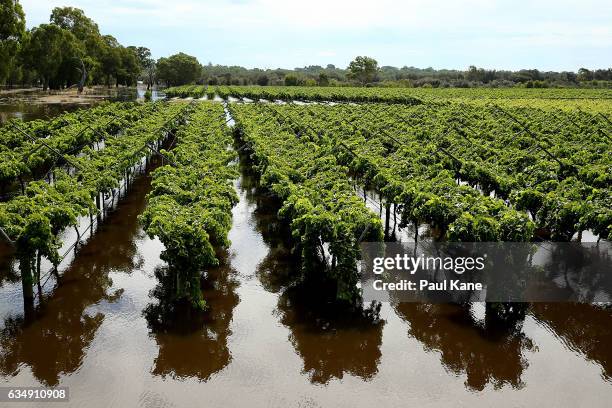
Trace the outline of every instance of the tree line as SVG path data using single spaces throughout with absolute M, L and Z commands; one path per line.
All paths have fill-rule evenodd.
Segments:
M 561 87 L 601 87 L 608 88 L 612 86 L 612 68 L 593 70 L 582 68 L 577 72 L 565 71 L 561 72 L 541 71 L 534 69 L 514 71 L 504 70 L 488 70 L 471 66 L 466 71 L 427 68 L 380 66 L 374 58 L 360 56 L 351 61 L 346 69 L 330 64 L 325 66 L 315 65 L 290 70 L 286 69 L 272 69 L 264 70 L 257 68 L 249 69 L 238 66 L 204 65 L 199 83 L 213 85 L 240 85 L 333 86 L 376 86 L 399 87 L 520 87 L 532 88 Z
M 174 86 L 192 83 L 213 85 L 310 86 L 376 86 L 399 87 L 518 87 L 534 88 L 567 87 L 608 88 L 612 86 L 612 68 L 593 70 L 582 68 L 575 72 L 566 71 L 562 72 L 542 71 L 535 69 L 514 71 L 504 70 L 488 70 L 471 66 L 465 71 L 427 68 L 380 66 L 375 59 L 365 56 L 358 56 L 344 69 L 331 64 L 325 66 L 313 65 L 301 68 L 287 69 L 269 69 L 265 70 L 258 68 L 249 69 L 239 66 L 229 66 L 208 64 L 200 67 L 197 58 L 179 54 L 162 60 L 166 63 L 167 68 L 158 67 L 160 80 Z M 172 72 L 172 66 L 178 72 L 182 72 L 181 76 Z
M 543 72 L 535 69 L 518 71 L 488 70 L 471 66 L 465 71 L 427 68 L 380 66 L 375 59 L 364 56 L 356 57 L 345 70 L 329 63 L 326 67 L 315 65 L 292 69 L 248 69 L 240 66 L 202 65 L 195 57 L 182 53 L 154 60 L 148 48 L 141 46 L 122 46 L 114 36 L 101 34 L 98 25 L 80 9 L 71 7 L 59 7 L 53 9 L 48 23 L 27 30 L 25 13 L 18 0 L 0 0 L 0 85 L 17 86 L 40 86 L 44 89 L 61 89 L 76 86 L 81 91 L 85 85 L 132 86 L 140 79 L 150 87 L 154 84 L 175 86 L 193 83 L 215 85 L 350 86 L 445 87 L 509 87 L 513 86 L 534 87 L 610 87 L 612 82 L 612 68 L 593 70 L 582 68 L 575 72 Z
M 69 7 L 53 8 L 48 24 L 42 24 L 27 31 L 25 25 L 25 14 L 19 2 L 14 0 L 0 0 L 0 17 L 2 21 L 2 28 L 0 32 L 0 83 L 12 86 L 36 85 L 48 89 L 61 89 L 77 85 L 81 91 L 85 85 L 132 86 L 146 69 L 154 64 L 149 50 L 144 47 L 123 47 L 114 36 L 101 34 L 98 25 L 80 9 Z

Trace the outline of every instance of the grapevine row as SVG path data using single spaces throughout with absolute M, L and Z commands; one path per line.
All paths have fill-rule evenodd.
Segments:
M 116 136 L 120 130 L 140 119 L 152 113 L 153 105 L 139 105 L 128 103 L 113 103 L 93 108 L 85 114 L 81 112 L 67 113 L 50 121 L 44 121 L 40 120 L 28 122 L 12 120 L 0 129 L 0 186 L 13 182 L 15 179 L 36 178 L 45 172 L 57 162 L 62 160 L 57 156 L 65 154 L 72 156 L 78 154 L 82 148 L 101 142 L 107 138 Z
M 175 283 L 174 291 L 176 299 L 188 299 L 195 307 L 204 308 L 205 303 L 200 290 L 200 277 L 206 267 L 218 264 L 215 248 L 229 246 L 228 235 L 232 219 L 232 207 L 239 201 L 231 182 L 238 176 L 235 166 L 236 153 L 228 148 L 232 142 L 231 134 L 224 121 L 224 111 L 221 104 L 203 102 L 198 104 L 187 125 L 180 128 L 176 134 L 178 143 L 172 151 L 162 153 L 173 163 L 154 170 L 152 177 L 152 190 L 148 196 L 148 205 L 140 218 L 147 233 L 152 237 L 158 237 L 165 247 L 162 257 L 169 265 L 170 281 Z
M 92 216 L 101 207 L 99 198 L 101 194 L 108 193 L 119 187 L 121 180 L 129 176 L 129 170 L 143 159 L 148 154 L 147 145 L 165 139 L 187 116 L 189 107 L 184 104 L 157 104 L 155 113 L 140 120 L 120 137 L 107 140 L 105 148 L 99 151 L 88 147 L 82 150 L 82 154 L 71 159 L 77 166 L 78 170 L 74 172 L 59 168 L 54 171 L 54 183 L 50 184 L 42 180 L 29 183 L 25 190 L 24 194 L 0 204 L 0 227 L 8 239 L 12 241 L 16 248 L 16 255 L 19 260 L 25 296 L 31 297 L 32 284 L 34 280 L 33 271 L 39 276 L 40 272 L 39 268 L 41 256 L 48 259 L 56 266 L 61 260 L 58 251 L 60 244 L 59 234 L 68 227 L 77 225 L 79 217 L 88 215 Z
M 371 212 L 355 194 L 348 176 L 348 168 L 339 164 L 333 153 L 331 144 L 317 143 L 305 138 L 301 138 L 272 118 L 263 105 L 245 104 L 233 104 L 230 108 L 239 136 L 248 146 L 261 178 L 262 185 L 270 189 L 283 204 L 278 215 L 289 222 L 295 242 L 295 250 L 300 252 L 305 276 L 321 278 L 335 283 L 337 298 L 351 302 L 357 301 L 359 295 L 356 286 L 358 276 L 355 261 L 359 256 L 359 242 L 363 240 L 370 241 L 382 241 L 382 225 L 378 215 Z

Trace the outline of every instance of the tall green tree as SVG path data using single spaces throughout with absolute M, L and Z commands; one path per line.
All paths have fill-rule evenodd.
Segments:
M 97 24 L 91 18 L 87 17 L 82 9 L 71 7 L 57 7 L 52 10 L 50 18 L 50 23 L 57 25 L 63 29 L 71 32 L 82 45 L 85 51 L 85 55 L 80 59 L 78 71 L 80 72 L 80 77 L 78 85 L 79 92 L 82 92 L 84 86 L 89 79 L 91 71 L 99 67 L 103 48 L 102 38 Z
M 583 81 L 589 81 L 594 79 L 593 74 L 593 72 L 588 69 L 583 67 L 578 70 L 578 74 L 577 76 L 578 80 Z
M 16 57 L 19 51 L 20 44 L 25 34 L 25 14 L 21 5 L 15 0 L 0 0 L 0 83 L 4 83 L 11 73 L 15 68 L 14 66 Z
M 157 66 L 156 61 L 152 58 L 147 58 L 144 62 L 144 66 L 143 75 L 145 79 L 147 86 L 148 91 L 153 85 L 155 81 L 156 75 Z
M 71 32 L 76 38 L 84 43 L 95 37 L 100 36 L 99 27 L 93 20 L 86 16 L 83 10 L 71 7 L 57 7 L 52 10 L 50 18 L 50 23 L 57 25 L 62 28 Z
M 136 84 L 138 76 L 141 71 L 141 66 L 139 61 L 137 52 L 131 47 L 123 47 L 119 46 L 120 65 L 116 77 L 116 86 L 121 85 L 132 86 Z
M 120 45 L 114 37 L 106 34 L 103 38 L 103 45 L 100 60 L 102 73 L 105 79 L 105 83 L 109 88 L 112 84 L 113 78 L 117 77 L 121 64 L 121 60 Z
M 126 47 L 131 50 L 136 56 L 138 61 L 138 63 L 141 68 L 144 68 L 145 65 L 147 60 L 152 58 L 151 57 L 151 51 L 147 47 L 143 47 L 129 46 L 130 47 Z
M 42 24 L 31 31 L 31 37 L 26 49 L 24 50 L 25 58 L 29 66 L 36 70 L 37 74 L 43 85 L 44 90 L 51 88 L 58 89 L 66 86 L 70 86 L 78 81 L 79 75 L 79 62 L 84 55 L 84 51 L 81 44 L 71 32 L 60 27 L 54 24 Z
M 196 57 L 190 56 L 183 53 L 179 53 L 166 58 L 160 58 L 157 63 L 157 77 L 169 86 L 175 86 L 193 83 L 202 77 L 202 67 Z
M 360 82 L 365 85 L 365 84 L 373 82 L 376 78 L 377 74 L 379 70 L 378 66 L 378 62 L 374 59 L 366 56 L 358 56 L 352 61 L 350 63 L 347 69 L 349 78 Z
M 298 84 L 298 79 L 296 75 L 295 75 L 290 74 L 285 76 L 284 81 L 285 86 L 297 86 Z
M 139 75 L 144 81 L 147 85 L 147 91 L 152 86 L 155 78 L 155 73 L 156 61 L 152 57 L 150 49 L 143 47 L 137 47 L 131 46 L 127 48 L 131 50 L 136 54 L 138 61 L 140 71 Z

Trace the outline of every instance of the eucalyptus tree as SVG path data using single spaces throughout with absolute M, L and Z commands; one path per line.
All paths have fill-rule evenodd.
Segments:
M 24 52 L 26 60 L 29 66 L 36 70 L 37 74 L 43 85 L 43 89 L 46 90 L 50 87 L 55 89 L 70 85 L 76 82 L 79 75 L 78 66 L 78 61 L 83 57 L 84 53 L 82 45 L 70 31 L 66 30 L 55 24 L 42 24 L 31 31 L 31 37 Z
M 377 74 L 379 70 L 378 66 L 378 62 L 374 59 L 366 56 L 358 56 L 351 62 L 347 68 L 349 78 L 356 80 L 360 82 L 365 85 L 365 84 L 373 82 L 376 78 Z
M 127 48 L 132 51 L 137 56 L 139 72 L 139 77 L 142 78 L 147 85 L 147 90 L 150 89 L 155 79 L 155 73 L 156 63 L 152 56 L 150 49 L 146 47 L 139 47 L 131 46 Z
M 202 74 L 202 67 L 196 57 L 191 56 L 183 53 L 179 53 L 166 58 L 160 58 L 157 63 L 157 75 L 160 80 L 164 81 L 167 85 L 172 86 L 193 83 L 200 79 Z
M 0 0 L 0 83 L 4 83 L 11 73 L 15 68 L 15 63 L 21 42 L 26 33 L 25 28 L 25 14 L 19 2 L 14 0 Z
M 52 10 L 49 22 L 71 32 L 82 45 L 85 52 L 85 55 L 78 59 L 78 70 L 80 77 L 78 84 L 78 91 L 82 92 L 84 86 L 89 78 L 90 71 L 97 66 L 96 61 L 100 57 L 102 47 L 101 36 L 98 25 L 90 18 L 86 16 L 83 10 L 71 7 L 57 7 Z

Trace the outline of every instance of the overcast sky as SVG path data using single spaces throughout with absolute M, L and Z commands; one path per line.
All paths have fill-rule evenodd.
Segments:
M 597 68 L 612 68 L 612 0 L 408 0 L 402 1 L 380 0 L 309 0 L 297 2 L 289 0 L 59 0 L 21 0 L 29 28 L 48 21 L 52 7 L 69 5 L 81 8 L 98 23 L 103 34 L 113 34 L 123 45 L 142 45 L 150 48 L 156 58 L 181 51 L 194 55 L 203 63 L 269 68 L 334 64 L 343 68 L 356 55 L 371 55 L 382 65 L 465 69 L 470 65 L 488 68 L 507 69 L 536 68 L 543 70 L 576 70 L 580 67 Z

